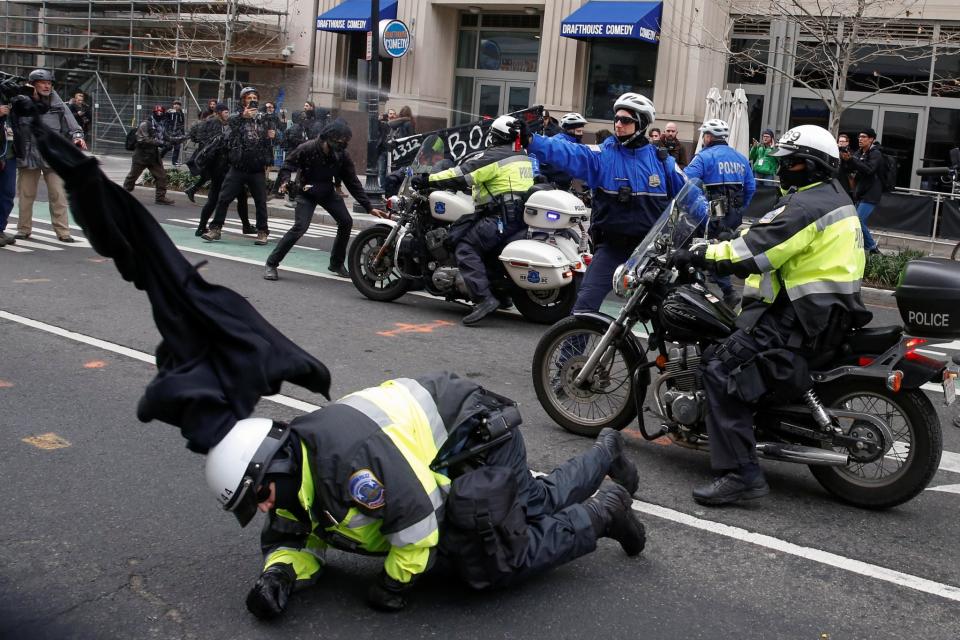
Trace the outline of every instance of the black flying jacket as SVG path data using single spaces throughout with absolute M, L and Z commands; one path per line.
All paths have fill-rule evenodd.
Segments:
M 248 418 L 261 397 L 278 393 L 284 380 L 329 397 L 330 375 L 325 365 L 297 346 L 263 318 L 244 298 L 229 288 L 206 282 L 175 246 L 156 220 L 135 198 L 105 176 L 96 161 L 34 118 L 33 132 L 44 160 L 64 179 L 72 212 L 95 251 L 112 259 L 122 277 L 147 293 L 162 341 L 156 349 L 157 374 L 138 404 L 137 415 L 142 422 L 158 419 L 180 428 L 190 450 L 203 454 L 219 442 L 238 420 Z M 36 114 L 36 104 L 19 102 L 14 106 L 28 116 Z
M 325 153 L 323 147 L 325 141 L 322 137 L 300 144 L 287 156 L 277 178 L 277 184 L 281 185 L 289 181 L 291 174 L 296 170 L 303 193 L 318 202 L 334 194 L 334 183 L 339 180 L 362 207 L 369 213 L 373 207 L 357 176 L 355 164 L 347 151 Z

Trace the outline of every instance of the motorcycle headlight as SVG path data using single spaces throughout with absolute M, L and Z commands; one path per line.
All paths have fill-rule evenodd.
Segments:
M 613 276 L 613 291 L 619 297 L 628 297 L 636 286 L 636 277 L 633 271 L 627 268 L 627 264 L 622 264 L 617 267 Z

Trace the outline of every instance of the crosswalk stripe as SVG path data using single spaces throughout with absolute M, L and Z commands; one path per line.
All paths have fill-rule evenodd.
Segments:
M 22 239 L 19 239 L 16 246 L 51 251 L 62 251 L 63 247 L 50 245 L 39 242 Z
M 7 245 L 2 248 L 3 250 L 7 250 L 11 252 L 23 253 L 24 252 L 30 252 L 33 250 L 29 249 L 20 247 L 19 245 L 23 240 L 18 240 L 16 245 Z

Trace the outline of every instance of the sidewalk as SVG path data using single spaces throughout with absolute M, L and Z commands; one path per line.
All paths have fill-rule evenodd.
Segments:
M 107 155 L 96 155 L 105 174 L 117 184 L 121 184 L 129 171 L 131 162 L 130 157 Z M 353 229 L 357 231 L 362 230 L 381 222 L 380 218 L 364 213 L 356 213 L 352 210 L 356 201 L 348 194 L 344 194 L 344 201 L 353 218 Z M 278 198 L 267 202 L 268 215 L 272 218 L 294 220 L 294 208 L 285 206 L 288 200 Z M 336 221 L 322 208 L 318 206 L 312 222 L 330 226 L 336 226 Z M 180 204 L 190 204 L 185 194 L 179 191 L 171 191 L 167 193 Z M 139 194 L 152 195 L 155 190 L 151 187 L 136 186 L 135 192 Z M 195 199 L 198 210 L 207 200 L 207 196 L 203 194 L 196 194 Z M 252 200 L 248 199 L 251 215 L 254 208 Z M 169 164 L 165 163 L 165 168 L 172 168 Z M 181 167 L 186 170 L 185 164 Z

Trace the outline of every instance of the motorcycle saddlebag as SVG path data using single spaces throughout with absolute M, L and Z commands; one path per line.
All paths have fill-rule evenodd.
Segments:
M 920 258 L 908 262 L 895 292 L 898 308 L 907 331 L 911 335 L 936 338 L 960 339 L 960 262 L 944 258 Z
M 511 242 L 504 248 L 499 257 L 509 275 L 516 285 L 524 289 L 539 290 L 555 289 L 568 284 L 572 281 L 573 273 L 569 259 L 556 247 L 539 241 L 523 239 Z

